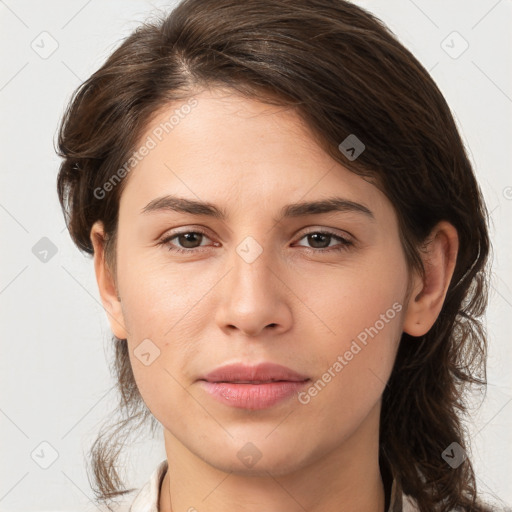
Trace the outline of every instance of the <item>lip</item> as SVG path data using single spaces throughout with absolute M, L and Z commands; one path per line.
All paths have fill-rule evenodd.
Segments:
M 264 362 L 254 366 L 246 365 L 238 363 L 231 364 L 220 367 L 207 374 L 199 379 L 211 382 L 248 382 L 252 383 L 270 381 L 283 381 L 298 382 L 307 380 L 308 376 L 300 374 L 291 369 L 281 365 L 268 362 Z
M 309 382 L 309 378 L 281 365 L 270 363 L 264 363 L 254 366 L 249 366 L 241 364 L 231 364 L 216 369 L 198 380 L 203 389 L 219 402 L 233 407 L 256 410 L 268 408 L 294 395 Z

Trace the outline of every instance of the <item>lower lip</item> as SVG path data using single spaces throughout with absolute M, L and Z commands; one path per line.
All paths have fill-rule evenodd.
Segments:
M 204 389 L 215 399 L 224 404 L 239 408 L 258 410 L 270 407 L 290 397 L 295 394 L 307 384 L 308 380 L 299 382 L 293 381 L 278 381 L 269 383 L 257 384 L 240 384 L 225 382 L 216 382 L 200 381 Z

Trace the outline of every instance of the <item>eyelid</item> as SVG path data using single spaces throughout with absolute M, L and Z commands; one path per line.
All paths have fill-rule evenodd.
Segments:
M 169 231 L 164 233 L 158 240 L 158 245 L 167 245 L 173 239 L 181 235 L 191 233 L 199 233 L 211 240 L 211 238 L 208 234 L 203 228 L 191 226 L 178 231 Z M 177 250 L 183 250 L 183 252 L 191 252 L 203 249 L 205 247 L 201 246 L 200 247 L 191 249 L 184 249 L 176 247 Z
M 188 225 L 182 228 L 176 228 L 169 230 L 165 231 L 163 234 L 158 237 L 159 242 L 164 239 L 168 239 L 178 235 L 195 232 L 200 233 L 210 238 L 206 229 L 202 227 L 193 225 Z
M 343 230 L 328 227 L 313 225 L 303 229 L 307 231 L 300 232 L 296 237 L 300 239 L 310 234 L 315 233 L 321 233 L 342 238 L 348 242 L 355 242 L 355 237 L 348 232 Z
M 300 232 L 294 237 L 299 239 L 313 233 L 321 233 L 339 237 L 344 239 L 347 241 L 355 241 L 355 237 L 348 232 L 334 228 L 312 225 L 302 229 L 306 230 L 308 231 Z M 190 225 L 192 226 L 187 226 L 180 230 L 180 228 L 175 228 L 180 231 L 173 230 L 164 232 L 164 234 L 158 237 L 158 240 L 168 239 L 178 235 L 194 232 L 197 232 L 202 234 L 211 239 L 206 229 L 199 226 Z
M 295 237 L 298 242 L 304 238 L 312 234 L 319 234 L 326 235 L 338 240 L 338 244 L 324 248 L 317 248 L 300 245 L 306 252 L 312 253 L 323 254 L 345 251 L 354 246 L 355 242 L 354 238 L 351 234 L 344 231 L 343 234 L 339 234 L 339 231 L 332 228 L 308 226 L 307 231 L 304 231 Z M 193 248 L 182 248 L 176 245 L 170 243 L 172 239 L 184 234 L 193 233 L 197 233 L 202 235 L 209 239 L 211 239 L 205 229 L 200 227 L 189 226 L 177 231 L 170 231 L 161 236 L 157 245 L 167 246 L 169 251 L 177 253 L 188 254 L 192 254 L 208 250 L 208 246 L 200 246 Z M 214 245 L 219 246 L 218 242 L 214 242 Z
M 325 236 L 329 236 L 332 240 L 336 240 L 339 242 L 333 246 L 329 246 L 325 248 L 316 248 L 303 245 L 297 245 L 302 248 L 307 252 L 315 254 L 324 254 L 339 253 L 348 250 L 356 245 L 353 237 L 349 236 L 341 235 L 330 229 L 323 228 L 321 229 L 313 229 L 303 233 L 297 237 L 297 242 L 299 242 L 303 239 L 312 234 L 320 234 Z

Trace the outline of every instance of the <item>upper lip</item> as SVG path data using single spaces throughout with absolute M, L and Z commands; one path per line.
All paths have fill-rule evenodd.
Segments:
M 246 365 L 239 363 L 230 364 L 218 368 L 199 378 L 199 380 L 205 380 L 209 382 L 246 382 L 291 381 L 299 382 L 308 380 L 308 377 L 282 365 L 266 362 L 254 366 Z

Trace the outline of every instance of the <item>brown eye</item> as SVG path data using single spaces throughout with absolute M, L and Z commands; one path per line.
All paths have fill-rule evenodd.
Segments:
M 326 231 L 315 231 L 303 235 L 301 239 L 307 239 L 307 241 L 311 246 L 306 249 L 319 249 L 314 252 L 321 252 L 340 251 L 346 249 L 354 243 L 334 233 Z M 334 240 L 339 242 L 333 246 L 331 243 Z
M 326 248 L 330 245 L 330 241 L 333 239 L 332 235 L 328 235 L 323 233 L 313 233 L 308 235 L 307 234 L 308 242 L 315 248 Z M 327 245 L 324 244 L 327 242 Z
M 194 253 L 197 249 L 204 248 L 206 244 L 201 244 L 204 239 L 209 239 L 206 234 L 201 231 L 182 231 L 184 232 L 175 233 L 162 239 L 158 244 L 167 246 L 168 250 L 183 253 Z
M 186 232 L 188 233 L 183 233 L 175 236 L 183 248 L 193 248 L 197 247 L 197 243 L 199 240 L 199 245 L 204 235 L 202 233 L 194 232 Z

